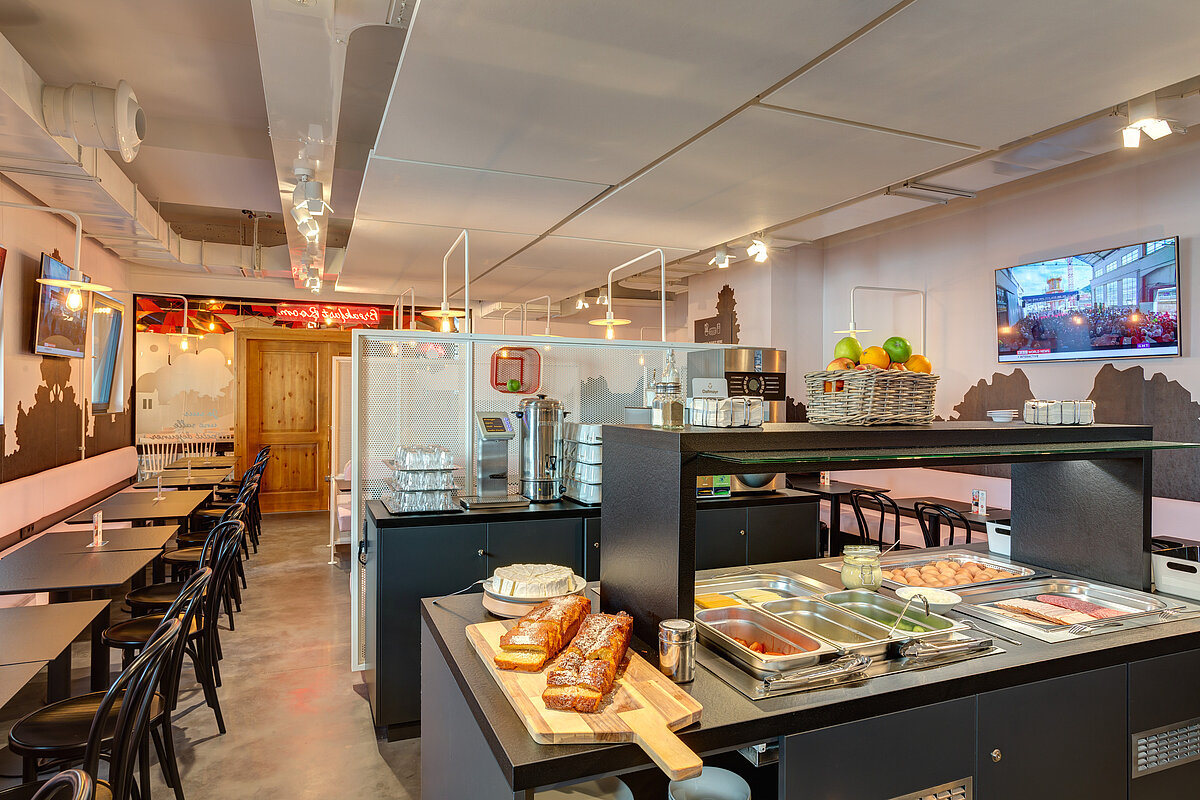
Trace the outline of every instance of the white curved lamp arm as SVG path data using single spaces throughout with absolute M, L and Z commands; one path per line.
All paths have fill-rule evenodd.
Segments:
M 463 243 L 464 259 L 464 286 L 465 298 L 464 303 L 465 321 L 465 332 L 470 333 L 472 328 L 471 323 L 469 292 L 469 230 L 463 229 L 445 254 L 443 261 L 443 303 L 448 302 L 448 286 L 447 279 L 449 259 L 461 241 Z
M 44 206 L 4 201 L 0 201 L 0 206 L 60 214 L 70 217 L 74 221 L 75 231 L 74 260 L 70 268 L 75 271 L 81 271 L 80 261 L 81 256 L 82 225 L 80 216 L 76 213 L 66 209 Z
M 660 256 L 660 309 L 662 333 L 662 342 L 667 341 L 665 337 L 666 328 L 665 319 L 665 252 L 660 248 L 655 248 L 614 268 L 608 272 L 608 292 L 609 304 L 606 316 L 611 319 L 613 315 L 612 309 L 613 301 L 612 283 L 614 274 L 620 270 L 632 265 L 656 253 Z
M 883 287 L 875 286 L 857 285 L 852 288 L 850 298 L 850 330 L 856 330 L 855 302 L 855 294 L 860 291 L 871 291 L 901 294 L 919 294 L 921 306 L 921 347 L 919 352 L 926 354 L 926 330 L 927 326 L 926 305 L 926 293 L 922 290 L 907 288 Z
M 526 335 L 526 309 L 528 305 L 538 300 L 545 299 L 547 303 L 546 312 L 545 334 L 549 336 L 550 328 L 551 306 L 551 297 L 547 295 L 536 297 L 525 301 L 522 305 L 522 335 Z

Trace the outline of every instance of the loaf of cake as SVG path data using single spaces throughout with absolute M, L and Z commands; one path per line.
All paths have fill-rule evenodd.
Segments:
M 547 673 L 547 687 L 542 696 L 547 708 L 591 713 L 598 710 L 605 694 L 612 689 L 620 665 L 625 656 L 631 636 L 633 618 L 621 611 L 617 615 L 591 614 L 585 618 L 576 635 L 563 653 L 555 659 Z
M 497 594 L 518 598 L 550 598 L 570 593 L 573 588 L 573 571 L 566 567 L 549 564 L 515 564 L 496 569 L 493 576 L 492 591 Z
M 500 638 L 501 653 L 494 657 L 494 662 L 499 669 L 537 672 L 552 658 L 574 637 L 591 608 L 591 602 L 582 596 L 572 595 L 550 599 L 537 605 Z

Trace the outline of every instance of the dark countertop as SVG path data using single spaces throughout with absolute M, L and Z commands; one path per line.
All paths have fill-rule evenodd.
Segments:
M 961 697 L 1200 647 L 1200 617 L 1171 623 L 1092 636 L 1060 644 L 1047 644 L 1004 629 L 1004 633 L 1023 642 L 1022 647 L 995 641 L 1005 652 L 941 667 L 877 677 L 863 685 L 819 690 L 753 702 L 701 667 L 688 691 L 705 706 L 701 722 L 679 733 L 685 744 L 700 753 L 748 745 L 787 734 L 798 733 Z M 478 594 L 443 598 L 437 606 L 423 600 L 421 613 L 498 762 L 515 791 L 640 767 L 651 762 L 636 745 L 540 745 L 533 741 L 465 637 L 465 626 L 494 619 L 481 608 Z M 829 585 L 837 581 L 837 574 L 819 566 L 821 559 L 762 566 L 785 568 Z M 723 574 L 729 570 L 698 572 L 698 577 Z M 655 664 L 656 655 L 638 647 Z
M 502 509 L 473 509 L 456 512 L 426 514 L 392 515 L 379 500 L 370 500 L 367 504 L 368 513 L 379 528 L 402 528 L 449 524 L 463 524 L 568 518 L 600 518 L 601 506 L 582 505 L 569 500 L 550 503 L 531 503 L 529 507 Z M 737 508 L 818 502 L 819 496 L 806 492 L 787 489 L 771 493 L 738 495 L 733 497 L 697 500 L 697 509 L 720 507 Z

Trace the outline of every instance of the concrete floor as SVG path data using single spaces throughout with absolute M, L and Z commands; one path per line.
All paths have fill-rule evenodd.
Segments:
M 419 798 L 419 740 L 389 743 L 376 739 L 362 681 L 350 668 L 350 600 L 345 548 L 338 566 L 328 566 L 328 516 L 323 512 L 267 515 L 260 550 L 247 564 L 248 589 L 243 594 L 244 611 L 235 617 L 236 630 L 221 632 L 225 657 L 221 664 L 223 685 L 218 691 L 228 733 L 221 736 L 186 660 L 179 706 L 175 719 L 175 744 L 188 800 L 228 800 L 240 798 Z M 39 706 L 45 690 L 45 670 L 0 711 L 0 741 L 7 741 L 7 730 L 16 719 Z M 73 676 L 77 692 L 87 691 L 88 646 L 75 644 Z M 154 765 L 152 795 L 163 800 L 174 797 Z M 0 762 L 0 773 L 19 774 L 19 766 L 6 751 Z M 0 790 L 20 781 L 0 777 Z M 114 670 L 120 666 L 114 651 Z M 114 610 L 114 619 L 125 618 Z

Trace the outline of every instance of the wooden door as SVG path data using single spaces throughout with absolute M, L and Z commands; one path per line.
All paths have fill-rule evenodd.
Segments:
M 350 354 L 350 332 L 279 330 L 237 331 L 238 393 L 236 452 L 239 472 L 245 470 L 261 447 L 270 445 L 272 458 L 261 485 L 260 500 L 264 512 L 328 509 L 329 495 L 326 481 L 330 456 L 331 399 L 329 390 L 333 357 Z

